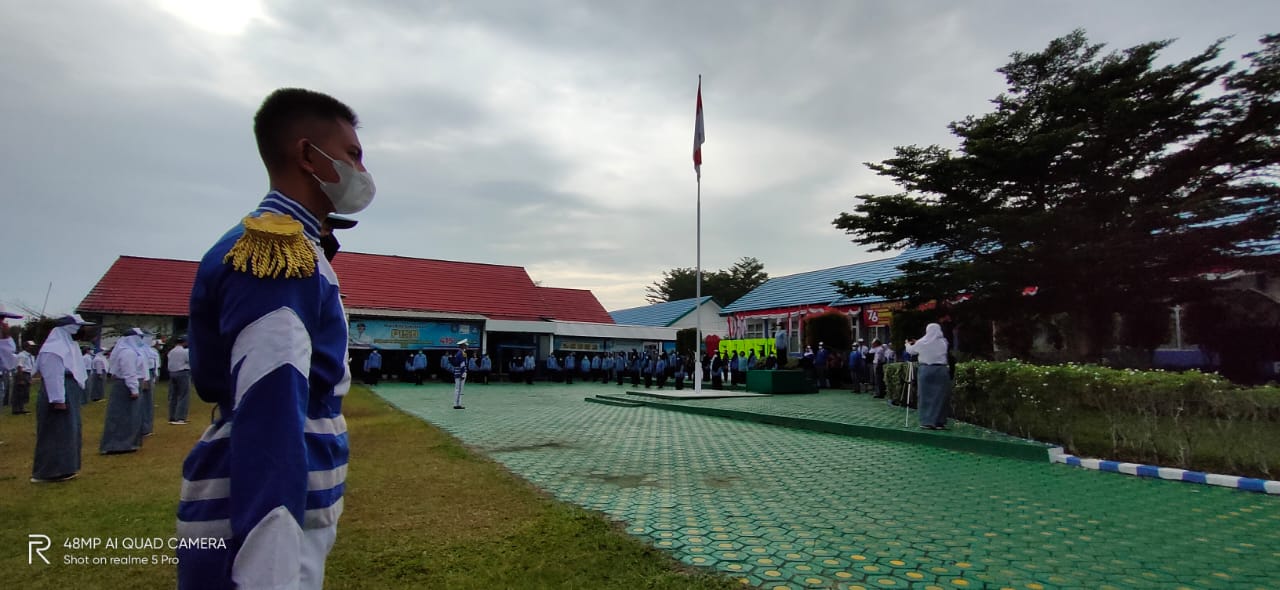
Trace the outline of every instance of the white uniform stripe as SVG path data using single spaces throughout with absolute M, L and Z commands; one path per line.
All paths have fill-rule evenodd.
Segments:
M 347 432 L 347 426 L 344 416 L 340 415 L 333 418 L 321 418 L 307 419 L 304 425 L 304 432 L 308 433 L 338 436 Z M 221 439 L 227 438 L 231 435 L 232 422 L 226 422 L 221 427 L 209 426 L 200 439 L 201 442 L 210 442 Z
M 210 521 L 187 521 L 179 520 L 177 524 L 177 537 L 190 539 L 197 538 L 218 538 L 227 539 L 233 535 L 229 518 Z
M 210 500 L 228 498 L 230 494 L 230 478 L 215 478 L 191 481 L 183 479 L 180 498 L 184 502 L 191 501 Z
M 334 394 L 337 397 L 342 397 L 348 394 L 351 384 L 350 359 L 348 358 L 347 363 L 344 364 L 344 373 L 342 379 L 335 385 Z
M 237 376 L 235 396 L 235 407 L 239 406 L 247 390 L 269 373 L 285 365 L 292 365 L 305 379 L 310 373 L 310 363 L 312 349 L 310 337 L 304 324 L 294 311 L 287 307 L 282 307 L 259 318 L 240 331 L 232 350 L 232 366 L 240 365 Z
M 346 478 L 348 466 L 345 464 L 330 470 L 312 471 L 308 473 L 308 491 L 314 491 L 325 490 L 333 488 L 344 483 Z
M 336 502 L 327 508 L 307 510 L 305 512 L 304 523 L 303 527 L 309 529 L 322 528 L 332 526 L 336 524 L 343 511 L 344 500 L 341 498 Z
M 307 419 L 304 425 L 304 433 L 321 434 L 337 436 L 347 432 L 347 425 L 344 417 L 340 414 L 333 418 L 323 418 Z

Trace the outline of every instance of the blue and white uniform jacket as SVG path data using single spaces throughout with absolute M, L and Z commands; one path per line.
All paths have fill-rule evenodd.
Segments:
M 348 331 L 337 278 L 318 247 L 319 223 L 307 210 L 278 192 L 269 193 L 250 217 L 273 213 L 286 215 L 301 223 L 307 243 L 294 242 L 315 249 L 315 268 L 299 277 L 260 278 L 223 260 L 247 229 L 239 224 L 219 239 L 200 262 L 190 301 L 190 360 L 193 385 L 203 398 L 217 403 L 219 417 L 205 432 L 185 460 L 178 516 L 178 539 L 202 539 L 205 547 L 177 548 L 179 588 L 322 588 L 324 559 L 333 543 L 342 509 L 349 451 L 347 426 L 340 407 L 350 383 L 347 356 Z M 209 548 L 209 539 L 222 539 L 226 549 Z
M 449 359 L 452 373 L 455 379 L 466 378 L 468 370 L 467 356 L 460 351 L 456 351 Z

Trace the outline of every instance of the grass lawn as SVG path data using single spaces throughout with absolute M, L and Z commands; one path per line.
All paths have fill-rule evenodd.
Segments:
M 630 537 L 599 516 L 552 500 L 491 461 L 470 451 L 438 429 L 397 411 L 363 388 L 354 386 L 345 404 L 352 449 L 344 512 L 336 545 L 328 560 L 327 588 L 486 588 L 737 588 L 742 586 L 712 574 L 689 571 L 662 553 Z M 158 538 L 167 541 L 173 534 L 182 460 L 207 421 L 209 405 L 193 403 L 190 426 L 168 425 L 163 382 L 156 398 L 155 432 L 137 454 L 106 456 L 97 455 L 106 401 L 83 407 L 83 466 L 79 478 L 70 482 L 38 485 L 29 483 L 34 440 L 34 414 L 0 417 L 0 588 L 151 588 L 175 586 L 175 567 L 170 564 L 123 565 L 65 564 L 66 555 L 94 557 L 171 556 L 170 550 L 66 549 L 62 545 L 67 538 L 125 539 Z M 26 563 L 28 534 L 48 534 L 54 545 L 46 554 L 52 565 Z

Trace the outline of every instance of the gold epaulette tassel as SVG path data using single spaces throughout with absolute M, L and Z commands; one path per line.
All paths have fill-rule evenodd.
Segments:
M 306 236 L 300 222 L 286 215 L 267 212 L 255 217 L 246 217 L 242 222 L 244 232 L 224 258 L 223 263 L 230 262 L 235 270 L 250 273 L 259 278 L 277 278 L 282 272 L 285 278 L 296 278 L 309 277 L 314 274 L 317 262 L 315 249 Z

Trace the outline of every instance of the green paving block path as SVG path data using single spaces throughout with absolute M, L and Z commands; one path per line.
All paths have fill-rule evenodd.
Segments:
M 664 402 L 695 407 L 709 407 L 729 409 L 791 417 L 860 425 L 891 429 L 917 429 L 919 425 L 916 411 L 889 405 L 882 399 L 876 399 L 868 394 L 857 394 L 843 390 L 825 390 L 818 394 L 774 396 L 739 399 L 663 400 Z M 949 436 L 1013 442 L 1030 442 L 1007 434 L 956 421 L 950 420 L 945 435 Z
M 451 410 L 452 386 L 430 383 L 423 386 L 381 385 L 375 391 L 389 402 L 440 427 L 561 500 L 599 511 L 685 563 L 717 569 L 751 585 L 773 588 L 1275 588 L 1280 570 L 1280 499 L 1265 495 L 1161 480 L 1144 479 L 904 443 L 855 438 L 651 408 L 584 403 L 584 397 L 621 392 L 607 385 L 467 385 L 464 410 Z M 801 410 L 814 413 L 840 412 L 837 395 Z M 785 396 L 799 405 L 824 396 Z M 689 403 L 750 403 L 757 400 L 714 400 Z
M 815 395 L 794 396 L 790 395 L 754 396 L 750 399 L 653 399 L 653 395 L 663 392 L 650 390 L 627 390 L 626 395 L 602 394 L 592 401 L 629 400 L 664 409 L 752 421 L 833 434 L 931 445 L 946 448 L 1037 461 L 1048 461 L 1049 445 L 954 421 L 943 431 L 920 430 L 916 411 L 890 405 L 867 394 L 856 394 L 841 390 L 831 390 Z

